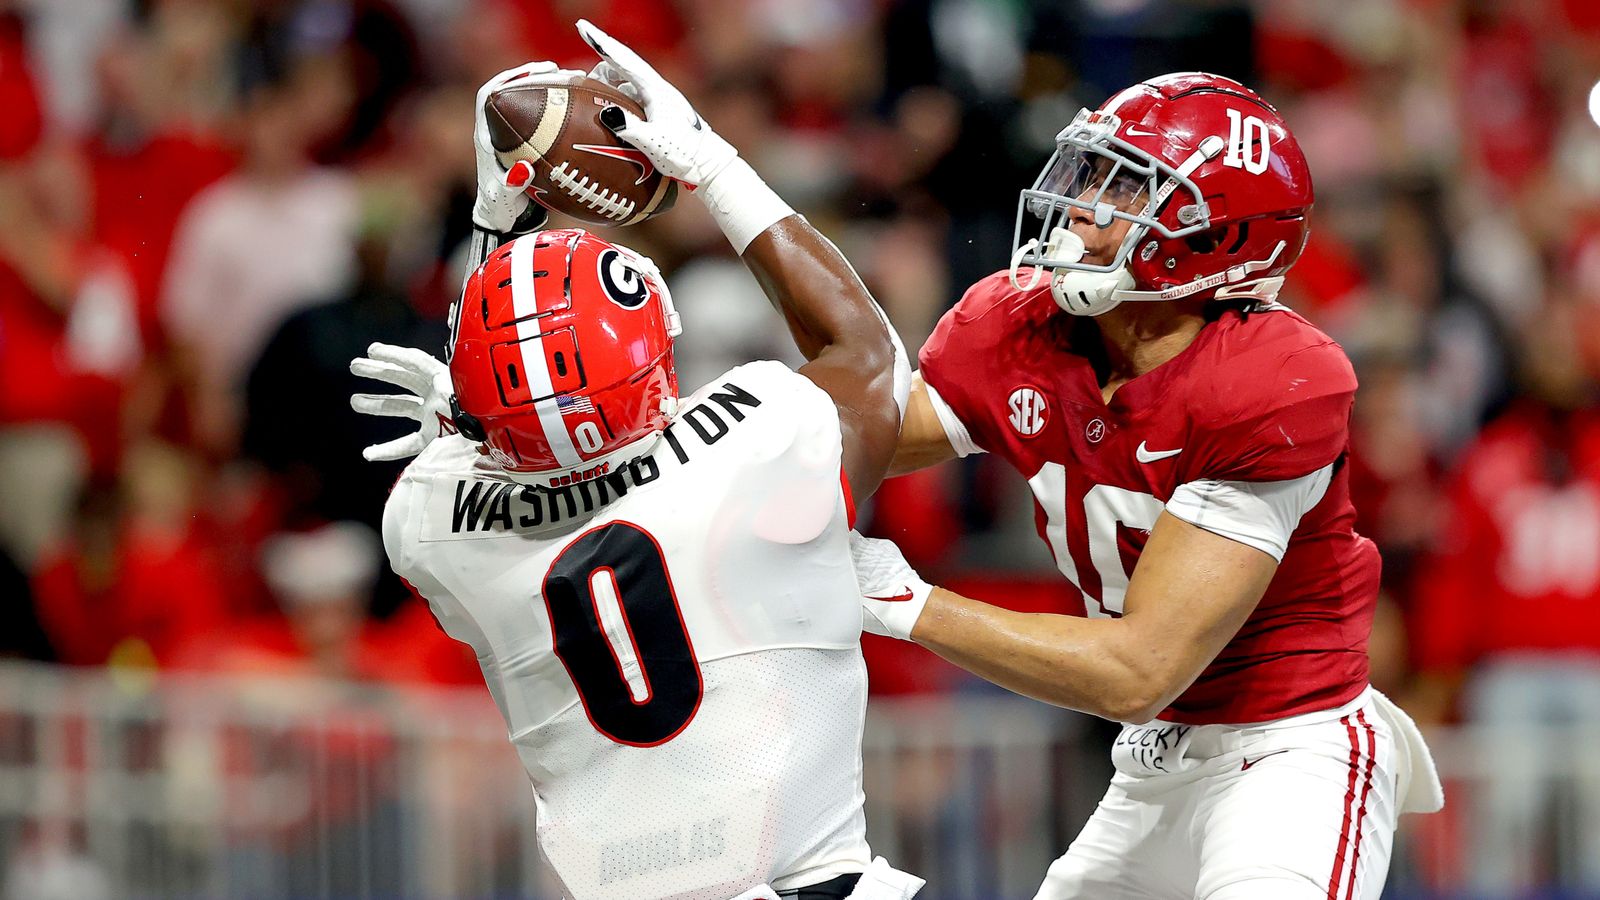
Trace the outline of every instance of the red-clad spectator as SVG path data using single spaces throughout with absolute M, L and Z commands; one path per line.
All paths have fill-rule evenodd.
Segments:
M 181 212 L 195 195 L 233 169 L 236 153 L 205 123 L 195 122 L 175 109 L 176 100 L 148 73 L 179 68 L 173 49 L 151 36 L 135 33 L 112 42 L 101 56 L 98 67 L 102 115 L 98 130 L 84 143 L 93 198 L 93 230 L 99 242 L 119 255 L 129 268 L 137 294 L 140 323 L 148 342 L 158 338 L 158 299 L 173 236 Z
M 1468 452 L 1451 484 L 1451 510 L 1443 539 L 1417 583 L 1417 662 L 1430 672 L 1462 672 L 1486 659 L 1508 654 L 1547 651 L 1591 655 L 1600 663 L 1600 532 L 1600 410 L 1557 411 L 1531 403 L 1519 405 L 1488 426 Z
M 1410 709 L 1423 718 L 1438 718 L 1457 696 L 1463 718 L 1482 727 L 1491 758 L 1513 761 L 1471 795 L 1472 887 L 1486 896 L 1517 895 L 1542 883 L 1533 842 L 1554 798 L 1546 774 L 1568 750 L 1542 738 L 1541 726 L 1600 726 L 1600 408 L 1595 407 L 1595 385 L 1580 369 L 1572 335 L 1552 309 L 1546 313 L 1551 326 L 1533 347 L 1524 372 L 1530 395 L 1487 427 L 1465 454 L 1451 480 L 1449 516 L 1436 552 L 1418 574 L 1411 628 L 1415 661 L 1422 673 Z M 1582 836 L 1577 883 L 1591 890 L 1600 888 L 1600 794 L 1577 787 L 1569 798 L 1580 820 L 1573 833 Z
M 414 595 L 386 620 L 373 625 L 372 645 L 383 663 L 374 674 L 385 680 L 401 682 L 421 682 L 440 685 L 479 685 L 483 677 L 470 647 L 449 637 L 442 629 L 422 599 Z
M 1552 144 L 1555 108 L 1542 77 L 1543 52 L 1550 36 L 1539 36 L 1525 19 L 1532 17 L 1530 5 L 1471 4 L 1464 44 L 1458 63 L 1458 99 L 1461 112 L 1461 132 L 1478 164 L 1505 189 L 1518 190 L 1545 165 Z
M 1520 654 L 1549 652 L 1593 666 L 1600 678 L 1600 522 L 1600 408 L 1596 383 L 1582 367 L 1568 319 L 1553 305 L 1546 310 L 1546 327 L 1530 345 L 1522 370 L 1526 395 L 1487 426 L 1462 456 L 1447 488 L 1449 510 L 1434 552 L 1418 573 L 1414 614 L 1415 662 L 1430 677 L 1464 676 L 1470 669 Z
M 26 161 L 0 167 L 0 493 L 9 499 L 0 509 L 0 540 L 25 567 L 33 567 L 42 549 L 61 538 L 77 492 L 89 472 L 111 473 L 123 451 L 122 404 L 143 360 L 130 279 L 118 256 L 93 241 L 87 230 L 87 193 L 81 157 L 65 142 L 54 141 L 38 146 Z
M 1438 466 L 1431 454 L 1427 435 L 1420 428 L 1419 393 L 1422 389 L 1412 377 L 1405 359 L 1390 357 L 1371 360 L 1365 364 L 1354 410 L 1349 460 L 1351 497 L 1357 512 L 1357 531 L 1375 541 L 1383 552 L 1385 585 L 1407 586 L 1415 558 L 1430 546 L 1442 520 Z
M 43 130 L 43 119 L 36 88 L 27 61 L 27 47 L 21 17 L 19 13 L 0 10 L 0 110 L 4 110 L 4 115 L 0 115 L 0 162 L 22 158 L 37 142 Z
M 279 534 L 264 542 L 261 557 L 262 575 L 279 604 L 279 612 L 256 616 L 215 633 L 198 636 L 178 653 L 179 667 L 235 675 L 263 675 L 409 683 L 459 680 L 462 676 L 442 645 L 401 644 L 402 636 L 414 634 L 418 623 L 410 617 L 387 625 L 368 620 L 365 614 L 383 556 L 377 535 L 368 526 L 342 521 L 304 532 Z
M 683 27 L 673 4 L 664 0 L 582 0 L 578 2 L 549 2 L 545 0 L 497 0 L 510 15 L 523 59 L 550 59 L 564 66 L 586 70 L 595 64 L 594 54 L 572 26 L 575 18 L 584 17 L 650 60 L 670 60 L 680 50 Z
M 171 495 L 175 479 L 189 477 L 159 460 L 145 460 L 129 466 L 144 473 L 145 484 L 126 491 L 96 486 L 85 492 L 71 539 L 44 556 L 32 582 L 41 622 L 62 662 L 94 666 L 111 662 L 148 666 L 170 666 L 192 642 L 223 630 L 229 618 L 226 585 L 216 561 L 189 517 L 172 504 L 165 512 L 152 508 L 152 493 Z
M 1292 305 L 1298 312 L 1326 325 L 1330 330 L 1339 331 L 1344 319 L 1353 313 L 1351 307 L 1358 304 L 1367 285 L 1367 277 L 1352 248 L 1338 238 L 1336 234 L 1314 231 L 1296 265 L 1296 278 L 1286 288 L 1294 297 Z

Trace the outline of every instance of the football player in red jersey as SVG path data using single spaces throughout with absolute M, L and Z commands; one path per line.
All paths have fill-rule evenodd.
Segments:
M 869 630 L 916 642 L 990 681 L 1031 697 L 1127 723 L 1112 750 L 1117 774 L 1093 818 L 1046 877 L 1037 898 L 1374 898 L 1381 894 L 1398 813 L 1438 809 L 1443 793 L 1414 724 L 1368 684 L 1367 645 L 1381 566 L 1375 546 L 1354 532 L 1345 458 L 1356 377 L 1339 345 L 1273 299 L 1305 243 L 1313 194 L 1307 162 L 1276 109 L 1237 81 L 1190 72 L 1151 79 L 1079 114 L 1057 137 L 1057 151 L 1019 205 L 1013 266 L 974 285 L 925 343 L 896 458 L 899 473 L 980 451 L 1002 455 L 1034 490 L 1037 528 L 1082 600 L 1084 615 L 1021 614 L 925 584 L 889 542 L 853 539 Z

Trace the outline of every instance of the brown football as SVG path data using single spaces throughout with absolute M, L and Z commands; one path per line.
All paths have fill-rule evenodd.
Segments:
M 676 182 L 658 172 L 643 153 L 620 140 L 600 122 L 599 113 L 608 106 L 620 106 L 641 117 L 644 113 L 638 103 L 605 83 L 580 75 L 553 75 L 548 78 L 522 82 L 491 94 L 484 106 L 491 141 L 502 164 L 508 168 L 525 159 L 534 167 L 528 195 L 549 209 L 590 224 L 608 226 L 632 225 L 671 209 L 676 197 Z

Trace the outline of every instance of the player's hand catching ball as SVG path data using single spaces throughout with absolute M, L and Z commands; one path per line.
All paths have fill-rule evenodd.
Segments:
M 411 418 L 419 423 L 418 431 L 393 440 L 369 446 L 362 451 L 368 461 L 400 460 L 419 454 L 437 437 L 456 432 L 450 405 L 454 390 L 448 366 L 422 350 L 373 342 L 367 350 L 368 356 L 353 359 L 349 368 L 354 375 L 386 382 L 410 392 L 410 394 L 352 394 L 350 403 L 355 411 L 370 415 Z
M 531 164 L 521 161 L 508 170 L 500 163 L 491 140 L 484 104 L 490 95 L 506 87 L 563 72 L 553 62 L 535 61 L 505 70 L 487 81 L 479 89 L 475 103 L 474 142 L 478 191 L 473 213 L 473 221 L 479 228 L 503 234 L 522 234 L 542 226 L 545 219 L 543 208 L 531 202 L 525 191 L 534 173 Z M 581 75 L 575 70 L 567 74 Z
M 897 545 L 890 541 L 864 537 L 852 530 L 850 541 L 856 576 L 862 600 L 864 629 L 875 634 L 908 641 L 933 589 L 906 561 Z
M 738 156 L 736 149 L 708 127 L 681 93 L 639 55 L 586 20 L 576 23 L 581 36 L 603 59 L 588 76 L 604 82 L 637 100 L 644 110 L 645 120 L 617 106 L 602 112 L 602 122 L 624 140 L 645 153 L 658 170 L 694 189 L 707 183 L 728 167 Z

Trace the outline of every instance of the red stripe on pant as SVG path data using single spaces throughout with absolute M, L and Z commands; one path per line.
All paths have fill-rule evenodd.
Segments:
M 1350 871 L 1345 894 L 1346 899 L 1354 897 L 1354 888 L 1357 874 L 1364 816 L 1371 785 L 1375 761 L 1375 732 L 1371 725 L 1365 720 L 1364 711 L 1358 711 L 1357 718 L 1365 732 L 1367 745 L 1366 753 L 1367 757 L 1363 779 L 1363 785 L 1355 827 L 1355 833 Z
M 1348 715 L 1339 720 L 1346 726 L 1350 743 L 1349 776 L 1340 836 L 1329 880 L 1327 894 L 1328 900 L 1337 900 L 1341 874 L 1350 838 L 1350 827 L 1352 823 L 1352 814 L 1356 798 L 1356 787 L 1359 771 L 1360 744 L 1355 727 Z

